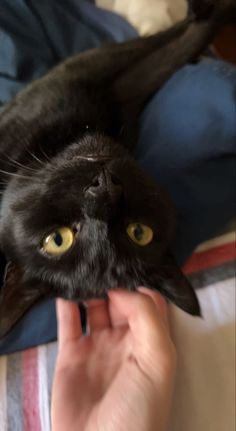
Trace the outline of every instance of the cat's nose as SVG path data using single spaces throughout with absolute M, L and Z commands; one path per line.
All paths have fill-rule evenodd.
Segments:
M 113 199 L 111 200 L 117 200 L 121 197 L 122 191 L 122 187 L 121 183 L 117 177 L 116 177 L 111 173 L 104 169 L 103 169 L 96 178 L 95 177 L 91 184 L 88 188 L 87 187 L 86 194 L 94 197 L 98 197 L 108 193 L 111 198 Z

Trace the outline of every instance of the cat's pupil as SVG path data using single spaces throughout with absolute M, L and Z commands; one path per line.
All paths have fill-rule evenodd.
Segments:
M 63 239 L 60 233 L 58 232 L 57 231 L 54 235 L 53 239 L 56 245 L 59 247 L 62 245 L 63 241 Z
M 141 225 L 137 225 L 134 230 L 134 234 L 135 238 L 139 241 L 142 240 L 143 235 L 144 231 Z

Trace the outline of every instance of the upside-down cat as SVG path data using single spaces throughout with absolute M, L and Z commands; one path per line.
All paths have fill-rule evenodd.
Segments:
M 166 81 L 177 70 L 187 62 L 195 60 L 204 49 L 224 22 L 236 15 L 233 0 L 220 0 L 212 4 L 202 5 L 197 1 L 196 18 L 191 17 L 165 32 L 149 37 L 92 50 L 71 58 L 55 68 L 21 92 L 5 108 L 0 116 L 0 151 L 1 167 L 0 176 L 2 195 L 0 214 L 0 247 L 8 262 L 6 269 L 5 281 L 0 298 L 0 336 L 5 335 L 31 305 L 42 298 L 58 296 L 78 301 L 106 296 L 107 289 L 122 285 L 131 290 L 141 284 L 158 290 L 171 301 L 193 315 L 201 314 L 195 293 L 177 265 L 171 253 L 171 245 L 175 228 L 174 211 L 168 197 L 160 188 L 139 169 L 132 156 L 132 149 L 135 144 L 138 127 L 138 115 L 147 101 Z

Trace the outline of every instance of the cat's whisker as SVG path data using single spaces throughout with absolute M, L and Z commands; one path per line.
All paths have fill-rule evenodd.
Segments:
M 0 173 L 4 173 L 2 174 L 7 175 L 14 177 L 22 178 L 24 179 L 28 179 L 32 180 L 32 177 L 26 176 L 23 175 L 10 172 L 0 169 Z
M 51 161 L 49 157 L 45 152 L 41 146 L 40 144 L 39 147 L 42 153 L 46 159 L 46 160 L 50 162 Z
M 27 150 L 27 151 L 33 159 L 35 159 L 40 165 L 45 166 L 45 162 L 44 162 L 41 160 L 34 154 L 28 149 Z
M 37 173 L 37 170 L 34 169 L 28 166 L 26 166 L 15 160 L 7 156 L 7 159 L 11 162 L 6 162 L 9 166 L 18 167 L 24 170 L 24 171 L 28 171 L 33 173 Z

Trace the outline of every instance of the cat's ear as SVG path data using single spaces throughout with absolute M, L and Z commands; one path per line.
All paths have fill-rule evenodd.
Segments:
M 43 296 L 43 292 L 38 288 L 27 285 L 23 280 L 23 275 L 21 270 L 19 266 L 11 262 L 5 266 L 4 284 L 0 289 L 0 337 L 5 336 L 35 302 L 39 300 Z
M 171 253 L 165 255 L 161 269 L 161 275 L 160 288 L 164 295 L 172 302 L 180 308 L 190 314 L 197 316 L 201 316 L 201 311 L 199 303 L 195 292 L 193 288 L 188 280 L 178 265 L 175 259 Z

